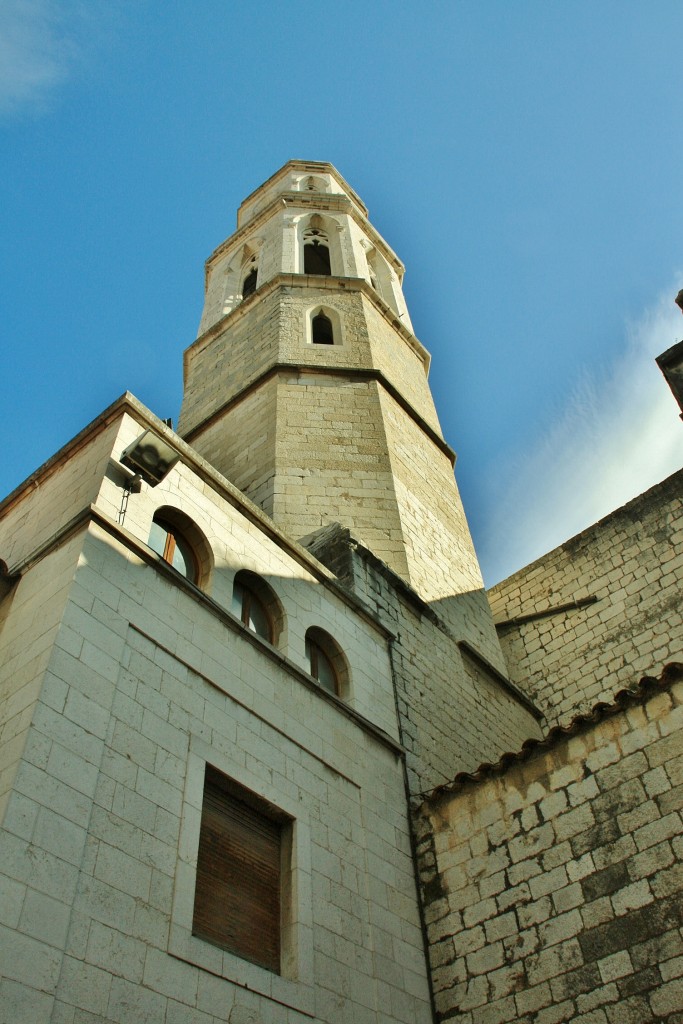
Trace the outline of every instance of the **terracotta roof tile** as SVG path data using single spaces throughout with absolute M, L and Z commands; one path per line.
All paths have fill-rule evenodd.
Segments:
M 611 703 L 597 702 L 588 713 L 579 713 L 565 726 L 554 726 L 542 740 L 530 739 L 524 742 L 519 752 L 504 752 L 496 763 L 483 762 L 473 773 L 459 772 L 452 781 L 440 785 L 422 795 L 424 802 L 443 795 L 454 793 L 468 785 L 478 784 L 492 777 L 504 774 L 512 765 L 524 762 L 540 751 L 547 750 L 561 740 L 579 733 L 628 707 L 643 703 L 660 691 L 664 691 L 683 678 L 683 663 L 673 662 L 665 665 L 659 678 L 648 676 L 642 677 L 635 687 L 618 691 Z

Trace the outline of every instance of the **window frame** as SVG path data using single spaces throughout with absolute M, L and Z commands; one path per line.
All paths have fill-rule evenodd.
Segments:
M 311 1016 L 314 1012 L 312 881 L 310 867 L 311 826 L 309 809 L 306 803 L 280 792 L 242 763 L 237 750 L 218 750 L 194 734 L 190 738 L 171 914 L 168 949 L 170 955 L 252 991 L 269 997 Z M 192 934 L 199 839 L 206 763 L 210 765 L 290 819 L 288 837 L 290 845 L 289 868 L 283 881 L 281 948 L 281 974 L 276 974 Z
M 315 345 L 334 345 L 334 325 L 330 317 L 321 309 L 311 316 L 311 342 Z M 316 321 L 324 320 L 329 326 L 329 340 L 323 340 L 320 336 L 316 337 Z M 325 335 L 327 339 L 327 331 L 325 328 Z
M 252 633 L 273 646 L 277 646 L 280 642 L 285 625 L 285 617 L 282 603 L 272 587 L 260 576 L 251 570 L 241 569 L 234 575 L 230 611 L 241 621 L 242 625 Z M 249 621 L 252 601 L 258 605 L 268 624 L 269 635 L 265 636 L 249 625 Z M 235 608 L 235 591 L 238 586 L 242 592 L 239 614 Z
M 286 892 L 285 880 L 290 870 L 291 843 L 289 839 L 290 819 L 208 763 L 205 772 L 193 914 L 192 935 L 272 973 L 281 975 L 281 961 L 283 902 Z M 235 878 L 245 882 L 241 892 Z M 263 887 L 263 893 L 257 892 L 257 884 Z
M 322 687 L 335 695 L 339 695 L 339 679 L 333 663 L 321 646 L 314 639 L 306 638 L 306 648 L 309 666 L 310 674 Z M 326 682 L 321 679 L 321 675 L 325 675 L 328 670 L 332 678 L 332 688 L 329 687 Z
M 152 526 L 148 540 L 148 544 L 157 555 L 172 568 L 191 583 L 199 586 L 200 573 L 199 560 L 193 545 L 180 528 L 166 517 L 155 513 L 152 520 Z M 152 529 L 155 525 L 166 533 L 163 551 L 160 551 L 150 544 Z M 189 562 L 191 574 L 184 572 L 175 565 L 173 561 L 176 549 L 179 550 L 185 562 Z
M 303 273 L 308 276 L 319 276 L 323 277 L 332 276 L 332 261 L 329 240 L 325 233 L 319 231 L 320 237 L 314 237 L 312 241 L 307 240 L 306 235 L 304 235 L 303 253 Z M 321 271 L 312 269 L 307 269 L 307 255 L 310 263 L 311 255 L 315 257 L 319 262 L 322 261 L 327 269 Z M 326 253 L 326 259 L 321 255 L 323 251 Z M 312 230 L 305 234 L 313 234 Z
M 154 509 L 147 540 L 147 546 L 171 569 L 190 584 L 208 593 L 211 585 L 214 563 L 213 551 L 203 531 L 191 517 L 174 505 L 162 504 Z M 180 537 L 184 546 L 192 557 L 194 572 L 193 577 L 187 576 L 163 555 L 172 550 L 167 539 L 170 532 L 176 538 Z M 168 536 L 164 545 L 164 553 L 160 553 L 150 542 L 153 524 L 159 525 Z
M 347 659 L 342 649 L 335 639 L 329 633 L 317 626 L 311 626 L 306 630 L 305 639 L 305 652 L 308 673 L 325 692 L 342 699 L 348 699 L 350 691 L 350 673 Z M 320 668 L 319 659 L 321 653 L 334 675 L 334 690 L 320 679 Z
M 341 237 L 345 231 L 345 227 L 335 218 L 315 213 L 310 215 L 303 215 L 297 219 L 297 243 L 296 272 L 313 278 L 330 276 L 332 277 L 345 276 L 347 263 L 344 253 Z M 316 241 L 328 250 L 330 268 L 329 274 L 325 273 L 321 274 L 306 270 L 306 246 L 313 246 Z
M 263 602 L 251 587 L 235 579 L 233 586 L 233 609 L 236 602 L 236 587 L 241 591 L 240 610 L 239 616 L 242 625 L 258 636 L 273 644 L 273 624 L 269 613 Z M 250 626 L 252 603 L 258 607 L 267 624 L 267 634 L 263 635 L 259 630 Z M 238 614 L 235 609 L 234 614 Z
M 319 302 L 305 310 L 305 341 L 306 345 L 321 351 L 328 351 L 333 347 L 338 348 L 344 345 L 344 333 L 342 316 L 336 309 L 329 305 Z M 313 341 L 313 321 L 320 314 L 324 315 L 330 321 L 332 328 L 332 344 Z

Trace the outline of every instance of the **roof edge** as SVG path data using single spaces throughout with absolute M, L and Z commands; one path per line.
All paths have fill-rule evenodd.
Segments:
M 500 777 L 511 767 L 529 760 L 537 754 L 552 749 L 555 744 L 569 737 L 575 736 L 628 708 L 645 703 L 654 696 L 669 689 L 677 682 L 683 680 L 683 663 L 671 662 L 663 667 L 660 677 L 643 676 L 634 688 L 618 690 L 611 703 L 597 702 L 588 713 L 577 714 L 567 726 L 554 726 L 542 740 L 528 739 L 517 752 L 504 752 L 496 763 L 483 762 L 473 773 L 458 772 L 452 781 L 438 785 L 431 790 L 421 794 L 420 806 L 447 795 L 454 795 L 469 786 L 476 786 L 494 777 Z

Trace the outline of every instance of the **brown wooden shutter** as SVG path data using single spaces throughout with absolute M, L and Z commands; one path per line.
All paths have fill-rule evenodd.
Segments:
M 282 824 L 265 814 L 256 806 L 242 801 L 226 788 L 227 779 L 207 764 L 200 835 L 193 926 L 194 934 L 239 956 L 276 972 L 280 970 L 280 871 L 282 836 Z

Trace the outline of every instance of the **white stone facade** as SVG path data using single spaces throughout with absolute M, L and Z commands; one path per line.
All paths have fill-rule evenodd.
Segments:
M 0 505 L 0 1024 L 428 1024 L 436 1010 L 467 1024 L 558 1022 L 563 970 L 550 971 L 528 997 L 517 992 L 514 971 L 498 962 L 516 948 L 506 896 L 486 839 L 519 847 L 519 828 L 508 822 L 497 785 L 481 788 L 465 829 L 458 799 L 423 803 L 425 793 L 542 737 L 542 726 L 612 695 L 622 680 L 614 659 L 674 657 L 679 649 L 680 475 L 494 590 L 499 640 L 427 381 L 429 353 L 413 335 L 401 288 L 403 265 L 370 225 L 364 204 L 330 164 L 291 161 L 241 204 L 236 232 L 206 263 L 206 304 L 198 338 L 185 354 L 185 393 L 178 434 L 126 393 Z M 218 876 L 224 855 L 207 830 L 215 777 L 238 820 L 276 834 L 277 885 L 268 890 L 278 911 L 256 906 L 279 943 L 276 968 L 224 938 L 208 939 L 196 921 L 204 855 Z M 649 722 L 632 712 L 610 766 L 652 740 L 650 801 L 670 827 L 680 773 L 667 736 L 678 713 L 661 699 Z M 557 849 L 525 851 L 533 877 L 555 876 L 571 814 L 558 794 L 576 769 L 571 742 L 561 766 L 542 764 L 551 792 L 534 797 L 543 816 L 558 812 Z M 140 455 L 141 479 L 125 460 L 146 431 L 177 456 L 156 481 Z M 544 933 L 577 918 L 575 880 L 559 890 Z M 670 943 L 665 996 L 647 1004 L 663 1014 L 678 992 Z M 600 976 L 609 995 L 624 959 L 620 946 Z M 587 820 L 601 812 L 586 788 L 571 797 Z M 599 598 L 555 617 L 548 594 L 564 606 L 578 595 Z M 243 598 L 246 589 L 270 625 L 260 633 Z M 314 273 L 304 248 L 318 241 L 328 252 Z M 668 860 L 655 884 L 673 888 L 677 875 Z M 418 888 L 415 842 L 422 841 L 422 889 Z M 463 924 L 473 942 L 466 950 L 454 940 Z M 681 853 L 672 834 L 660 837 L 672 857 Z M 226 856 L 243 878 L 251 860 Z M 447 889 L 459 905 L 445 907 L 433 898 Z M 533 1018 L 532 999 L 542 996 L 544 1017 Z M 576 759 L 597 760 L 583 740 Z M 614 1020 L 596 1001 L 595 1021 Z M 577 988 L 576 1013 L 589 1006 Z M 577 624 L 591 615 L 590 636 Z
M 401 752 L 388 650 L 389 633 L 310 556 L 290 543 L 229 485 L 189 452 L 160 485 L 129 496 L 124 522 L 118 523 L 126 475 L 118 455 L 147 426 L 169 433 L 130 397 L 120 400 L 72 450 L 63 452 L 44 485 L 54 487 L 52 531 L 44 546 L 25 543 L 15 567 L 22 578 L 2 604 L 4 664 L 12 671 L 3 681 L 4 825 L 0 841 L 3 882 L 1 1021 L 182 1021 L 430 1020 L 428 988 L 409 837 Z M 280 975 L 257 967 L 192 936 L 192 909 L 204 767 L 207 762 L 287 814 L 295 822 Z M 188 583 L 146 546 L 153 515 L 159 507 L 176 507 L 192 518 L 210 547 L 209 571 L 200 589 Z M 266 578 L 282 602 L 285 623 L 275 648 L 246 629 L 229 611 L 234 573 L 244 567 Z M 304 635 L 311 624 L 333 633 L 349 662 L 349 686 L 342 699 L 328 694 L 307 674 Z M 107 469 L 98 493 L 74 492 L 68 478 L 59 510 L 57 480 L 64 464 L 82 481 L 102 458 Z M 30 504 L 35 488 L 15 496 L 14 511 Z M 33 629 L 23 628 L 32 603 L 36 610 Z M 25 665 L 21 655 L 28 645 L 33 656 Z M 36 540 L 43 541 L 38 516 Z

